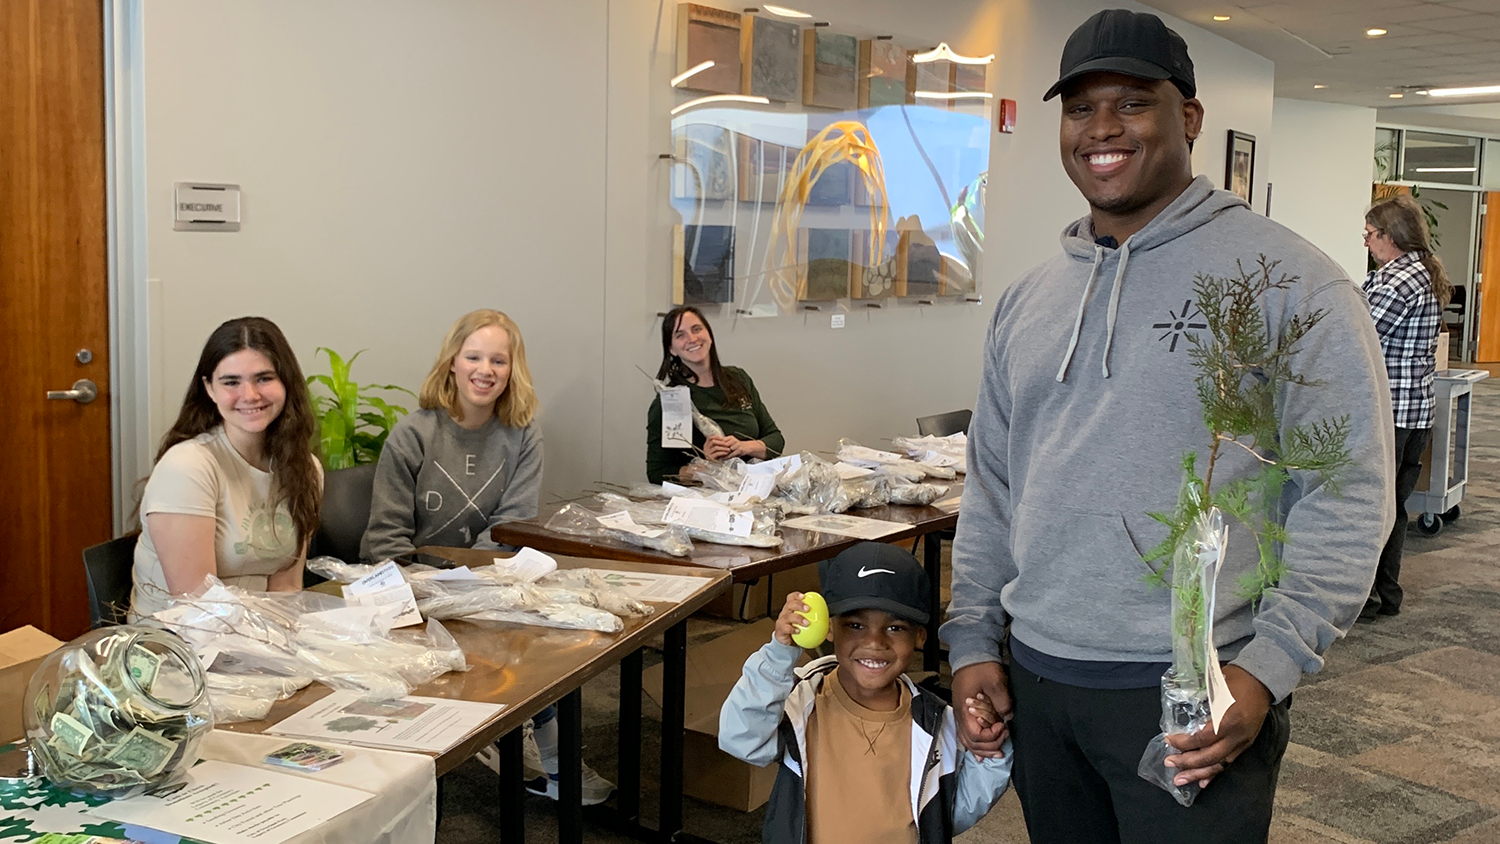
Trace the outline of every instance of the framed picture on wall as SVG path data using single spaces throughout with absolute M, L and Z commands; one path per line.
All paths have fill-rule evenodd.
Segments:
M 1254 172 L 1255 136 L 1229 129 L 1226 146 L 1226 167 L 1224 183 L 1225 188 L 1247 202 L 1251 202 Z

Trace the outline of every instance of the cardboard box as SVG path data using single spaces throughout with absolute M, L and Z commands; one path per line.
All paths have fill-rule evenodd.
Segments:
M 0 634 L 0 744 L 11 742 L 23 737 L 22 712 L 25 690 L 37 666 L 44 657 L 64 643 L 32 626 L 28 625 Z
M 1446 331 L 1442 331 L 1438 334 L 1436 352 L 1435 371 L 1440 373 L 1448 370 L 1450 357 L 1450 333 Z
M 704 606 L 700 612 L 714 617 L 743 621 L 751 621 L 768 617 L 768 592 L 771 600 L 771 617 L 779 613 L 787 594 L 796 591 L 804 592 L 819 590 L 819 583 L 816 563 L 766 576 L 744 583 L 739 583 Z
M 764 619 L 703 644 L 689 648 L 686 657 L 685 703 L 684 793 L 698 799 L 746 812 L 756 809 L 767 801 L 780 765 L 754 767 L 730 756 L 718 748 L 719 710 L 740 677 L 745 660 L 771 639 L 775 621 Z M 662 703 L 664 666 L 658 665 L 644 671 L 643 688 L 658 704 Z

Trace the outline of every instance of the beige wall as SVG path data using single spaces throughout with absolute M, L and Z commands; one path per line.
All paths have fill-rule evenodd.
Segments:
M 1274 100 L 1273 116 L 1278 152 L 1268 170 L 1273 187 L 1271 216 L 1318 246 L 1345 269 L 1352 280 L 1361 281 L 1365 277 L 1367 252 L 1358 237 L 1370 199 L 1375 138 L 1376 112 L 1371 108 L 1280 98 Z
M 280 322 L 308 370 L 321 368 L 312 351 L 323 344 L 346 352 L 368 347 L 355 372 L 365 380 L 418 384 L 448 323 L 469 308 L 494 305 L 510 312 L 523 328 L 544 409 L 548 493 L 564 494 L 597 480 L 628 481 L 643 478 L 645 409 L 652 395 L 637 366 L 653 371 L 660 358 L 657 312 L 667 310 L 669 245 L 661 152 L 669 151 L 664 91 L 671 73 L 673 3 L 638 0 L 570 0 L 566 3 L 360 0 L 223 2 L 152 0 L 143 23 L 149 277 L 160 282 L 148 336 L 160 386 L 151 421 L 153 438 L 165 428 L 207 334 L 222 319 L 257 312 Z M 996 294 L 1027 267 L 1056 252 L 1058 231 L 1087 209 L 1061 170 L 1056 144 L 1057 104 L 1040 102 L 1069 31 L 1104 4 L 1082 0 L 956 0 L 922 5 L 894 0 L 823 0 L 802 4 L 817 15 L 976 53 L 996 52 L 991 89 L 1020 103 L 1016 134 L 992 136 L 984 303 L 854 311 L 843 330 L 830 330 L 826 313 L 736 321 L 727 313 L 714 319 L 723 359 L 749 369 L 793 448 L 829 449 L 840 435 L 871 443 L 914 429 L 914 416 L 970 406 L 977 387 L 981 341 Z M 1263 156 L 1272 144 L 1272 64 L 1201 29 L 1169 20 L 1190 43 L 1207 112 L 1205 135 L 1194 152 L 1195 169 L 1222 181 L 1225 129 L 1256 134 Z M 240 182 L 244 190 L 244 228 L 237 235 L 173 232 L 169 221 L 173 180 Z M 1264 168 L 1257 166 L 1257 207 L 1264 195 Z

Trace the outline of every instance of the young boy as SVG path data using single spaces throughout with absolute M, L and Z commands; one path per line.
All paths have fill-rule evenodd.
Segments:
M 944 701 L 916 686 L 902 671 L 925 642 L 931 591 L 926 573 L 911 554 L 889 543 L 863 542 L 820 564 L 819 575 L 831 618 L 829 636 L 836 651 L 799 669 L 795 665 L 802 652 L 790 637 L 806 623 L 802 592 L 790 594 L 776 624 L 773 640 L 751 656 L 721 712 L 719 744 L 727 753 L 758 766 L 781 762 L 766 812 L 762 841 L 781 844 L 842 842 L 924 844 L 948 842 L 983 816 L 1005 791 L 1012 767 L 1008 745 L 1003 759 L 979 759 L 958 747 L 953 711 Z M 986 701 L 974 700 L 967 717 L 993 723 L 996 715 Z

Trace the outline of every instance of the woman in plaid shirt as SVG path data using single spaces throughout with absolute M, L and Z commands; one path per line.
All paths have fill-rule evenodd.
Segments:
M 1441 326 L 1441 314 L 1451 295 L 1452 286 L 1439 258 L 1433 253 L 1428 226 L 1420 206 L 1410 196 L 1400 195 L 1377 202 L 1365 215 L 1364 243 L 1380 266 L 1369 274 L 1362 287 L 1379 335 L 1389 378 L 1394 415 L 1396 464 L 1396 520 L 1382 552 L 1371 594 L 1360 616 L 1361 621 L 1399 613 L 1403 595 L 1398 579 L 1408 516 L 1404 504 L 1414 490 L 1421 468 L 1421 457 L 1431 437 L 1434 412 L 1433 383 L 1437 334 Z

